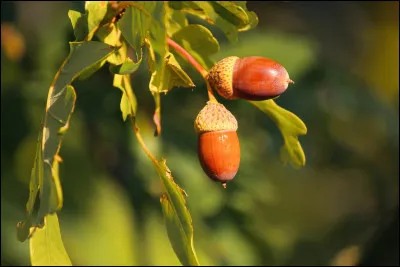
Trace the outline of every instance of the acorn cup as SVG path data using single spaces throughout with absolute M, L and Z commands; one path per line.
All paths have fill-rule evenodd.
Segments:
M 240 160 L 240 146 L 238 136 L 236 132 L 238 128 L 237 120 L 223 105 L 212 101 L 208 101 L 206 106 L 200 111 L 195 121 L 195 129 L 198 135 L 198 157 L 202 167 L 207 176 L 214 181 L 222 183 L 223 187 L 226 188 L 226 183 L 233 180 L 239 168 Z
M 207 79 L 210 85 L 223 97 L 230 100 L 238 99 L 238 98 L 255 101 L 265 100 L 274 98 L 285 92 L 290 83 L 294 83 L 289 77 L 289 75 L 285 68 L 277 62 L 267 58 L 254 56 L 250 57 L 240 58 L 235 56 L 231 56 L 223 59 L 214 65 L 210 70 L 207 76 Z

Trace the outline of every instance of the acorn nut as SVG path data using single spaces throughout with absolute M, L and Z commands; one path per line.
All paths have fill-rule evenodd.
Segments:
M 200 111 L 195 121 L 195 129 L 198 135 L 198 157 L 202 167 L 207 176 L 214 181 L 221 182 L 224 187 L 226 187 L 226 183 L 234 178 L 239 168 L 240 160 L 240 146 L 238 136 L 236 132 L 238 128 L 237 120 L 222 104 L 210 101 L 208 101 L 206 106 Z
M 240 58 L 235 56 L 231 56 L 223 59 L 217 63 L 215 65 L 209 72 L 207 76 L 207 79 L 211 86 L 223 97 L 227 99 L 232 100 L 239 98 L 248 100 L 257 101 L 265 100 L 274 98 L 285 92 L 288 87 L 289 83 L 294 83 L 289 77 L 289 75 L 285 68 L 277 62 L 267 58 L 254 56 L 250 57 Z

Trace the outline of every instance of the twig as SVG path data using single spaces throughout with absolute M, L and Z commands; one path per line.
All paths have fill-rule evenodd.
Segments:
M 216 99 L 210 86 L 207 79 L 208 71 L 196 61 L 191 54 L 178 44 L 176 42 L 169 38 L 167 38 L 167 43 L 184 57 L 200 74 L 206 82 L 207 86 L 209 100 L 214 102 L 218 102 Z

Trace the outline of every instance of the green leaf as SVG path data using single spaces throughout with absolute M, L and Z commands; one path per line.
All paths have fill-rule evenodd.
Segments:
M 72 266 L 71 262 L 67 253 L 64 247 L 61 236 L 59 225 L 58 218 L 56 214 L 48 215 L 44 218 L 44 224 L 43 228 L 38 228 L 32 227 L 30 232 L 35 232 L 30 240 L 30 257 L 32 266 Z
M 170 90 L 175 87 L 193 87 L 194 84 L 190 78 L 182 69 L 172 53 L 168 52 L 168 53 L 161 62 L 157 62 L 155 69 L 152 74 L 149 87 L 154 97 L 156 106 L 155 111 L 153 116 L 153 120 L 156 126 L 156 130 L 155 134 L 156 136 L 160 135 L 161 131 L 161 112 L 160 93 L 166 93 Z
M 204 67 L 208 69 L 214 65 L 214 62 L 210 58 L 211 55 L 218 53 L 220 48 L 217 40 L 208 29 L 200 25 L 192 24 L 183 28 L 174 34 L 172 38 L 176 42 L 180 44 L 186 50 Z
M 85 80 L 87 79 L 95 73 L 102 68 L 107 61 L 107 59 L 105 59 L 97 63 L 91 67 L 83 71 L 79 76 L 79 80 Z
M 86 1 L 85 6 L 86 14 L 81 13 L 73 10 L 69 10 L 68 15 L 70 19 L 72 26 L 74 30 L 74 34 L 77 42 L 87 40 L 91 40 L 94 34 L 98 29 L 103 21 L 112 19 L 111 18 L 115 15 L 115 11 L 111 8 L 107 1 Z
M 136 116 L 137 104 L 137 100 L 135 95 L 134 94 L 131 86 L 130 77 L 129 75 L 121 75 L 115 74 L 114 77 L 113 86 L 118 88 L 122 91 L 122 95 L 120 104 L 120 108 L 122 113 L 123 120 L 125 121 L 128 115 Z
M 186 74 L 177 61 L 172 53 L 168 52 L 168 53 L 161 62 L 157 62 L 156 68 L 153 72 L 150 82 L 150 90 L 153 94 L 158 93 L 165 93 L 169 92 L 172 88 L 179 87 L 193 87 L 195 86 L 190 77 Z M 161 72 L 163 68 L 164 72 Z
M 221 16 L 224 19 L 239 28 L 243 27 L 248 24 L 249 24 L 249 18 L 245 10 L 241 7 L 233 2 L 229 1 L 209 1 L 210 3 L 213 7 L 215 12 Z
M 41 130 L 39 134 L 36 155 L 31 175 L 29 199 L 27 205 L 27 219 L 25 223 L 18 223 L 18 236 L 22 237 L 27 227 L 28 223 L 34 226 L 41 225 L 46 215 L 58 211 L 62 205 L 62 192 L 58 174 L 58 168 L 59 152 L 63 135 L 67 130 L 69 126 L 69 121 L 75 105 L 76 97 L 74 88 L 69 84 L 85 70 L 91 67 L 107 57 L 110 53 L 114 51 L 114 48 L 99 42 L 72 42 L 70 45 L 70 53 L 59 70 L 50 88 L 46 105 L 46 111 Z M 38 213 L 35 219 L 32 213 L 38 191 L 39 189 L 40 204 Z
M 176 60 L 174 55 L 172 53 L 168 53 L 166 57 L 165 57 L 167 67 L 164 75 L 164 79 L 168 82 L 166 82 L 167 86 L 165 89 L 158 92 L 167 92 L 171 89 L 175 87 L 193 87 L 195 86 L 191 79 L 181 67 L 177 60 Z
M 209 23 L 215 25 L 223 31 L 231 43 L 235 43 L 238 39 L 238 31 L 245 31 L 254 28 L 258 23 L 258 18 L 256 13 L 247 10 L 246 1 L 185 1 L 178 4 L 170 4 L 170 7 L 176 10 L 180 10 L 204 20 Z
M 151 44 L 152 48 L 162 59 L 166 54 L 169 51 L 168 46 L 166 41 L 167 37 L 166 25 L 168 24 L 167 14 L 166 10 L 168 10 L 163 2 L 158 2 L 157 1 L 152 14 L 153 18 L 149 31 L 149 37 L 148 39 Z
M 284 163 L 289 162 L 295 168 L 304 166 L 306 162 L 305 154 L 298 140 L 298 135 L 304 135 L 308 132 L 306 126 L 303 121 L 290 111 L 286 110 L 279 106 L 272 100 L 267 100 L 263 101 L 248 101 L 257 107 L 271 117 L 271 118 L 279 128 L 282 134 L 284 141 L 284 145 L 281 149 L 281 158 Z
M 91 40 L 95 31 L 96 31 L 105 17 L 108 9 L 108 1 L 85 1 L 85 9 L 87 12 L 88 32 L 89 32 L 88 36 L 88 40 Z
M 171 36 L 178 31 L 188 25 L 188 21 L 185 15 L 182 11 L 169 8 L 167 10 L 166 8 L 168 21 L 167 28 L 166 26 L 168 36 Z
M 161 131 L 161 103 L 160 94 L 165 85 L 163 78 L 165 74 L 166 70 L 165 57 L 168 50 L 168 46 L 166 41 L 167 35 L 165 27 L 167 22 L 166 12 L 167 8 L 164 2 L 156 2 L 153 12 L 153 19 L 150 28 L 148 42 L 146 43 L 149 49 L 149 68 L 152 73 L 149 88 L 153 95 L 155 102 L 155 111 L 153 116 L 153 120 L 156 126 L 155 136 L 160 135 Z
M 34 165 L 31 171 L 30 184 L 29 189 L 30 187 L 30 192 L 28 201 L 26 205 L 26 209 L 29 215 L 33 212 L 33 210 L 36 198 L 39 191 L 39 183 L 40 179 L 43 175 L 43 162 L 42 145 L 43 123 L 41 129 L 41 130 L 38 136 L 35 159 L 34 161 Z
M 17 237 L 18 241 L 23 242 L 27 239 L 29 235 L 30 227 L 32 225 L 31 218 L 27 217 L 29 218 L 25 221 L 22 221 L 18 222 L 16 226 L 17 232 Z
M 153 62 L 154 51 L 153 53 L 150 45 L 150 51 L 149 63 L 152 74 L 150 81 L 149 88 L 152 93 L 155 100 L 155 112 L 153 116 L 153 120 L 156 126 L 156 131 L 155 136 L 160 135 L 161 131 L 161 112 L 160 93 L 166 93 L 170 90 L 175 87 L 194 87 L 194 84 L 190 78 L 182 69 L 172 53 L 168 52 L 168 53 L 161 62 Z
M 202 12 L 190 10 L 185 11 L 196 16 L 205 20 L 209 23 L 214 24 L 222 30 L 230 42 L 233 43 L 237 42 L 238 38 L 238 32 L 236 26 L 220 16 L 214 9 L 213 5 L 209 2 L 203 1 L 192 1 L 204 11 Z
M 169 7 L 176 10 L 183 10 L 193 12 L 202 12 L 203 10 L 193 1 L 168 1 Z
M 139 67 L 141 63 L 142 59 L 142 57 L 139 62 L 136 63 L 134 62 L 128 57 L 123 64 L 115 66 L 110 66 L 110 71 L 115 74 L 123 75 L 130 74 L 136 71 Z
M 62 197 L 62 191 L 59 179 L 58 171 L 57 152 L 60 147 L 63 135 L 69 127 L 69 121 L 74 109 L 76 98 L 75 90 L 72 86 L 68 85 L 54 97 L 47 109 L 43 131 L 43 142 L 42 146 L 43 160 L 43 175 L 39 176 L 39 190 L 40 204 L 38 214 L 38 219 L 40 223 L 47 214 L 55 212 L 61 209 L 63 200 Z
M 165 191 L 161 197 L 160 200 L 166 224 L 167 231 L 172 247 L 183 266 L 199 266 L 199 264 L 193 242 L 193 229 L 192 220 L 186 204 L 186 193 L 175 183 L 170 171 L 166 165 L 165 159 L 155 165 L 165 189 Z
M 87 18 L 87 14 L 83 14 L 77 11 L 71 10 L 69 10 L 68 15 L 70 19 L 74 32 L 75 37 L 77 42 L 79 41 L 83 41 L 89 33 Z
M 103 60 L 108 57 L 111 53 L 115 51 L 115 48 L 106 44 L 100 42 L 92 41 L 86 42 L 70 42 L 70 54 L 65 65 L 61 69 L 60 74 L 54 85 L 55 94 L 59 93 L 66 85 L 72 83 L 72 81 L 84 71 L 89 69 Z
M 120 40 L 121 31 L 114 25 L 116 24 L 109 24 L 111 25 L 101 27 L 96 33 L 96 36 L 103 42 L 112 46 L 116 47 L 120 47 L 120 48 L 109 56 L 109 57 L 105 60 L 111 64 L 118 65 L 123 64 L 127 57 L 127 47 L 126 43 Z
M 120 36 L 120 32 L 118 28 L 114 25 L 116 24 L 112 24 L 101 27 L 98 31 L 97 31 L 95 35 L 103 42 L 109 45 L 117 47 L 121 46 Z
M 258 25 L 259 21 L 258 17 L 256 13 L 251 11 L 247 13 L 249 18 L 249 23 L 246 25 L 238 29 L 239 32 L 246 31 L 254 28 Z
M 123 94 L 121 98 L 120 107 L 122 114 L 123 120 L 126 121 L 127 117 L 132 114 L 131 109 L 131 105 L 127 96 L 125 92 L 123 92 Z
M 141 1 L 137 1 L 134 6 L 128 6 L 123 17 L 118 23 L 119 29 L 121 30 L 122 34 L 125 39 L 135 51 L 137 54 L 144 42 L 144 40 L 148 33 L 152 19 L 151 14 L 154 8 L 157 3 L 151 1 L 147 2 Z
M 34 207 L 39 190 L 39 184 L 43 176 L 43 162 L 42 147 L 42 143 L 43 123 L 41 129 L 38 136 L 36 148 L 36 153 L 33 167 L 31 171 L 31 174 L 29 188 L 29 198 L 26 205 L 27 217 L 26 221 L 18 222 L 17 225 L 17 237 L 20 242 L 24 242 L 28 238 L 30 231 L 29 230 L 33 223 L 33 219 L 32 215 Z M 35 223 L 41 225 L 44 221 L 38 221 Z
M 107 62 L 111 63 L 109 64 L 119 65 L 124 63 L 127 58 L 127 46 L 124 41 L 123 43 L 122 41 L 122 46 L 118 50 L 113 53 L 108 57 L 107 58 Z M 141 61 L 141 56 L 140 59 Z
M 246 6 L 246 1 L 234 1 L 230 2 L 242 8 L 246 13 L 248 18 L 248 22 L 244 25 L 238 28 L 239 31 L 246 31 L 255 28 L 258 24 L 259 21 L 256 13 L 252 11 L 249 11 Z
M 183 2 L 181 1 L 168 1 L 168 6 L 173 9 L 176 10 L 181 10 L 183 7 Z

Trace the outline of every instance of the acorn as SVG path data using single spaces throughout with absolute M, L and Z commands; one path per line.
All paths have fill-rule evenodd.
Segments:
M 210 85 L 223 97 L 230 100 L 238 99 L 238 98 L 255 101 L 265 100 L 274 98 L 285 92 L 290 83 L 294 83 L 289 77 L 289 75 L 285 68 L 277 62 L 267 58 L 254 56 L 250 57 L 240 58 L 235 56 L 231 56 L 223 59 L 214 65 L 209 72 L 207 76 L 207 79 Z
M 198 157 L 203 170 L 211 180 L 222 183 L 223 187 L 226 188 L 226 183 L 234 179 L 238 171 L 240 162 L 240 146 L 238 136 L 236 132 L 238 128 L 238 124 L 236 119 L 233 114 L 226 109 L 222 104 L 211 101 L 208 101 L 206 106 L 201 110 L 195 120 L 194 126 L 198 136 Z

